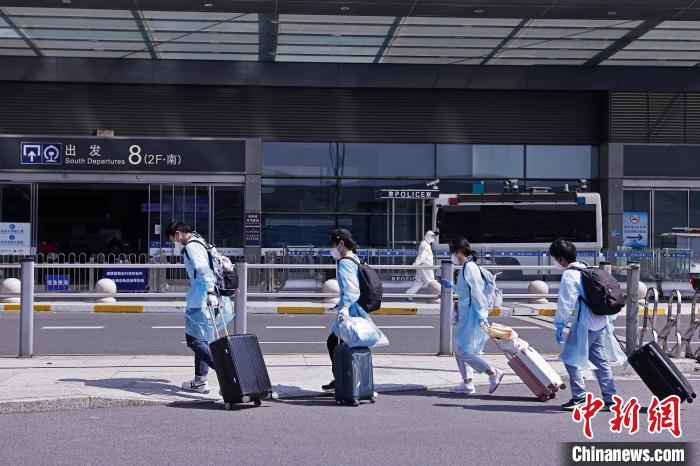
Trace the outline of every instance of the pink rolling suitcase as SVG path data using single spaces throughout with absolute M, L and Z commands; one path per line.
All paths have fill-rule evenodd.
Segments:
M 521 379 L 530 390 L 543 402 L 555 397 L 557 390 L 567 388 L 563 381 L 535 349 L 530 346 L 519 351 L 514 355 L 502 350 L 508 359 L 508 365 Z M 498 342 L 494 340 L 499 347 Z

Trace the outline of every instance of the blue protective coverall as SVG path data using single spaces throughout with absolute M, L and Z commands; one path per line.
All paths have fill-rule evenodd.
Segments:
M 357 264 L 361 262 L 357 255 L 350 253 L 347 257 L 352 259 L 342 259 L 338 261 L 336 276 L 339 286 L 339 302 L 337 306 L 338 310 L 348 307 L 349 317 L 359 317 L 367 319 L 374 325 L 368 314 L 357 302 L 360 297 L 359 274 L 359 268 Z M 338 337 L 338 319 L 336 318 L 330 328 L 330 332 Z M 375 337 L 379 339 L 381 332 L 375 325 L 376 334 Z
M 589 360 L 589 322 L 591 318 L 591 309 L 579 298 L 585 296 L 581 279 L 581 272 L 573 269 L 566 269 L 562 275 L 559 291 L 557 310 L 554 320 L 555 325 L 571 323 L 568 337 L 560 354 L 560 360 L 566 364 L 581 370 L 593 369 L 594 367 Z M 602 339 L 604 356 L 609 363 L 625 363 L 626 357 L 614 336 L 613 321 L 616 316 L 609 316 L 604 326 Z M 577 262 L 571 264 L 570 267 L 586 268 L 585 264 Z
M 478 266 L 470 258 L 466 263 L 466 267 L 460 269 L 454 290 L 458 297 L 457 310 L 459 317 L 454 331 L 453 340 L 460 346 L 464 353 L 472 354 L 482 351 L 489 337 L 479 323 L 488 319 L 489 311 L 485 294 L 485 284 Z
M 215 277 L 209 261 L 209 255 L 207 249 L 200 243 L 189 241 L 185 246 L 184 262 L 190 282 L 190 287 L 186 294 L 185 327 L 186 333 L 198 340 L 209 342 L 213 341 L 215 337 L 211 321 L 210 313 L 207 307 L 207 291 L 215 289 Z M 227 297 L 217 296 L 224 320 L 227 325 L 233 319 L 233 310 L 231 300 Z M 224 329 L 224 322 L 218 316 L 216 321 L 220 336 Z

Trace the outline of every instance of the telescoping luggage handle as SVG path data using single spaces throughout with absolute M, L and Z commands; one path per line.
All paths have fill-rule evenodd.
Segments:
M 227 329 L 226 323 L 223 316 L 223 312 L 221 312 L 221 306 L 214 308 L 207 305 L 207 309 L 209 310 L 210 320 L 211 320 L 216 337 L 215 336 L 215 341 L 220 339 L 220 335 L 216 323 L 216 315 L 220 315 L 223 325 L 224 331 L 224 336 L 228 337 L 229 335 Z

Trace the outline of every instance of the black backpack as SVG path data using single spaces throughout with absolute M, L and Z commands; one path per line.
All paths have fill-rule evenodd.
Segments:
M 344 257 L 339 260 L 349 259 L 358 265 L 359 271 L 359 276 L 360 296 L 357 302 L 366 312 L 370 313 L 380 309 L 383 293 L 383 286 L 377 271 L 370 267 L 365 260 L 357 261 L 350 257 Z
M 604 270 L 599 268 L 585 268 L 571 267 L 572 270 L 580 271 L 581 275 L 585 298 L 579 298 L 586 303 L 593 313 L 599 315 L 614 315 L 620 312 L 625 305 L 625 299 L 619 283 L 611 274 Z

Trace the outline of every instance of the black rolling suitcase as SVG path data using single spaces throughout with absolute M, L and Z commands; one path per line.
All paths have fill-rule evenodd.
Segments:
M 262 399 L 270 397 L 277 400 L 278 394 L 273 391 L 269 376 L 257 337 L 251 334 L 237 335 L 229 335 L 224 326 L 224 336 L 219 338 L 218 330 L 215 324 L 214 310 L 210 310 L 213 324 L 217 339 L 209 344 L 222 396 L 227 410 L 231 409 L 233 404 L 253 402 L 258 406 L 262 404 Z M 217 309 L 216 314 L 220 314 Z
M 687 400 L 690 404 L 696 396 L 693 388 L 670 358 L 665 354 L 657 343 L 653 341 L 638 348 L 628 356 L 629 363 L 654 395 L 662 400 L 671 395 L 678 395 L 682 403 Z
M 351 348 L 342 342 L 334 348 L 333 359 L 333 365 L 335 381 L 335 399 L 338 404 L 348 403 L 358 407 L 360 400 L 368 400 L 373 404 L 377 395 L 374 390 L 372 358 L 371 350 L 365 347 Z

